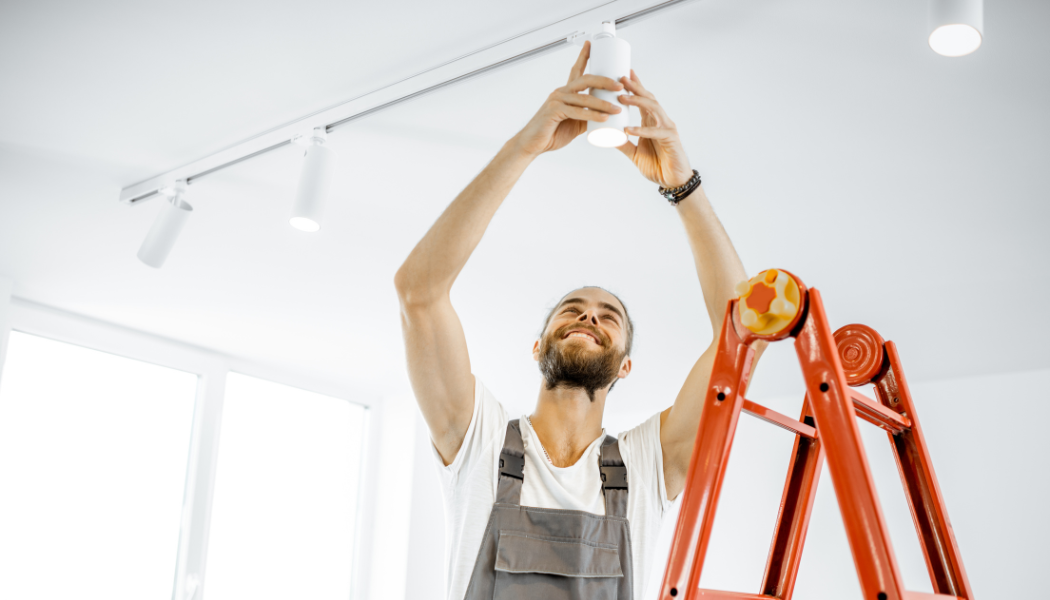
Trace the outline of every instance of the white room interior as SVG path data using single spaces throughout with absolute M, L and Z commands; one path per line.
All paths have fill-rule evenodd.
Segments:
M 627 14 L 642 1 L 394 3 L 190 1 L 148 4 L 111 0 L 90 2 L 5 2 L 0 9 L 0 485 L 0 567 L 0 596 L 55 599 L 72 589 L 85 598 L 140 598 L 147 588 L 166 598 L 329 597 L 303 583 L 326 566 L 260 553 L 248 566 L 221 568 L 218 561 L 268 543 L 258 530 L 296 529 L 317 506 L 294 496 L 251 514 L 222 471 L 234 422 L 250 441 L 253 406 L 236 422 L 234 383 L 244 377 L 285 385 L 288 403 L 321 407 L 303 422 L 275 407 L 270 427 L 298 427 L 308 440 L 312 423 L 345 422 L 311 452 L 340 454 L 339 521 L 314 524 L 346 532 L 329 572 L 346 573 L 338 598 L 443 598 L 444 529 L 434 459 L 408 384 L 393 275 L 443 209 L 565 79 L 579 49 L 571 44 L 361 118 L 328 134 L 337 165 L 323 227 L 310 235 L 287 225 L 303 150 L 292 144 L 198 179 L 186 191 L 194 211 L 164 267 L 153 270 L 135 256 L 162 202 L 121 203 L 121 189 L 474 52 L 581 14 Z M 771 267 L 787 268 L 823 294 L 831 324 L 869 324 L 899 347 L 976 598 L 1040 597 L 1050 526 L 1045 499 L 1050 490 L 1048 321 L 1038 309 L 1050 286 L 1041 274 L 1050 256 L 1050 206 L 1045 179 L 1050 154 L 1050 4 L 1039 0 L 985 1 L 984 42 L 972 55 L 949 59 L 930 51 L 926 1 L 700 0 L 677 5 L 621 31 L 632 47 L 632 66 L 674 119 L 706 191 L 750 275 Z M 634 372 L 611 394 L 605 428 L 620 432 L 668 406 L 712 334 L 684 232 L 672 208 L 618 151 L 590 146 L 582 137 L 533 163 L 504 204 L 452 291 L 470 345 L 473 371 L 515 415 L 530 411 L 541 379 L 530 352 L 547 310 L 564 292 L 587 283 L 619 293 L 636 321 Z M 702 585 L 754 594 L 761 578 L 793 437 L 788 432 L 742 417 Z M 45 368 L 88 360 L 46 344 L 29 354 L 38 337 L 151 363 L 142 376 L 181 399 L 167 401 L 150 387 L 127 393 L 148 398 L 99 421 L 129 440 L 95 455 L 78 419 L 23 406 L 44 379 L 95 398 L 74 373 Z M 74 481 L 43 499 L 33 487 L 92 472 L 94 458 L 71 464 L 69 456 L 128 457 L 138 445 L 164 449 L 169 477 L 154 490 L 166 516 L 154 588 L 125 584 L 121 571 L 128 544 L 102 545 L 109 527 L 133 531 L 132 509 L 107 500 L 106 488 L 157 465 L 127 462 L 125 476 Z M 831 480 L 824 468 L 794 598 L 801 600 L 861 598 Z M 905 581 L 910 590 L 930 591 L 930 583 L 884 433 L 865 425 L 865 441 Z M 764 356 L 748 395 L 791 416 L 799 411 L 803 389 L 794 354 L 784 342 Z M 75 548 L 64 543 L 62 527 L 92 526 Z M 258 475 L 257 493 L 298 485 Z M 289 458 L 288 473 L 300 473 L 315 455 Z M 25 523 L 41 523 L 33 544 L 20 542 Z M 663 565 L 656 564 L 649 584 L 653 599 Z M 27 471 L 30 458 L 58 470 Z

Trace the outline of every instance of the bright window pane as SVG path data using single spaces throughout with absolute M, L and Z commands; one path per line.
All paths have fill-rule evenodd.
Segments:
M 224 406 L 204 593 L 206 600 L 278 599 L 345 600 L 350 597 L 354 531 L 364 408 L 345 401 L 233 373 L 228 376 Z
M 174 579 L 182 499 L 197 379 L 196 375 L 12 331 L 0 386 L 0 598 L 17 600 L 170 598 Z

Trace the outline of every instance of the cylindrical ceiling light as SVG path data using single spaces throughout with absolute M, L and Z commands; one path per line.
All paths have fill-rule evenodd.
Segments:
M 330 188 L 333 175 L 335 152 L 324 146 L 326 139 L 326 128 L 320 127 L 315 129 L 310 133 L 294 140 L 306 146 L 290 224 L 301 231 L 312 232 L 319 230 L 325 202 Z
M 162 267 L 192 211 L 192 206 L 184 200 L 185 190 L 185 181 L 178 181 L 175 188 L 167 188 L 161 192 L 165 197 L 164 203 L 152 226 L 138 252 L 137 257 L 146 265 L 156 268 Z
M 630 75 L 630 44 L 616 36 L 614 22 L 603 22 L 602 31 L 596 34 L 592 40 L 588 68 L 589 73 L 611 78 L 617 81 Z M 628 141 L 624 128 L 629 125 L 629 113 L 628 106 L 622 105 L 618 100 L 618 96 L 626 92 L 591 88 L 590 94 L 598 98 L 621 106 L 621 113 L 611 114 L 605 122 L 588 121 L 588 142 L 600 147 L 619 147 Z
M 930 24 L 929 45 L 936 53 L 950 57 L 958 57 L 972 53 L 981 45 L 983 34 L 983 0 L 930 0 Z

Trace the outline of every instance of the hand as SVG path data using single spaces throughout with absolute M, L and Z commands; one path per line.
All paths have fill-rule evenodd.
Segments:
M 617 92 L 624 89 L 623 85 L 610 78 L 583 74 L 589 57 L 590 45 L 589 40 L 584 45 L 575 64 L 571 69 L 567 85 L 555 90 L 523 129 L 515 136 L 514 141 L 523 152 L 531 156 L 562 148 L 587 129 L 587 121 L 606 121 L 609 113 L 618 113 L 624 108 L 582 92 L 590 88 L 599 88 Z
M 619 95 L 620 103 L 638 106 L 642 119 L 641 127 L 625 127 L 625 134 L 640 136 L 637 145 L 629 141 L 617 148 L 636 165 L 643 176 L 665 188 L 671 188 L 683 185 L 691 178 L 693 174 L 675 125 L 651 92 L 644 87 L 632 69 L 630 76 L 621 79 L 627 91 L 634 95 Z

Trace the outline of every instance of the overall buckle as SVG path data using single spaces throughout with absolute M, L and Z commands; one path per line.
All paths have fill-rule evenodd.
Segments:
M 625 490 L 628 489 L 627 476 L 627 470 L 626 466 L 605 466 L 600 466 L 603 489 L 621 489 Z
M 518 456 L 504 452 L 500 456 L 499 466 L 500 470 L 500 476 L 505 475 L 523 481 L 524 461 L 524 456 Z

